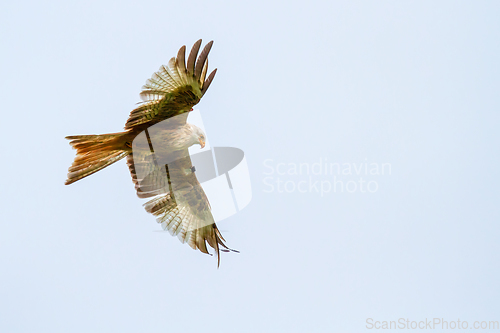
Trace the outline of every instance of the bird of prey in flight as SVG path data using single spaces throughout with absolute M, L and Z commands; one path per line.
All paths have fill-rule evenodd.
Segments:
M 199 144 L 202 149 L 205 145 L 205 135 L 200 128 L 187 122 L 188 115 L 206 92 L 216 74 L 216 68 L 207 77 L 208 57 L 213 41 L 209 42 L 197 56 L 202 42 L 200 38 L 193 46 L 186 62 L 185 57 L 186 46 L 182 46 L 175 57 L 171 58 L 167 66 L 162 66 L 144 85 L 140 94 L 142 101 L 137 108 L 131 111 L 123 132 L 108 134 L 67 136 L 77 155 L 69 171 L 65 184 L 69 185 L 102 169 L 125 157 L 139 198 L 151 198 L 144 205 L 147 212 L 156 216 L 159 223 L 173 235 L 177 235 L 181 242 L 189 244 L 192 248 L 208 254 L 206 243 L 214 249 L 220 265 L 220 251 L 234 251 L 225 246 L 225 241 L 215 223 L 208 200 L 196 176 L 188 151 L 189 146 Z M 152 141 L 157 142 L 153 149 Z

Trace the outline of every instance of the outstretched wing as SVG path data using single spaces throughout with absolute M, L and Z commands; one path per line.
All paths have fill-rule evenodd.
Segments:
M 193 45 L 186 64 L 185 59 L 185 53 L 186 47 L 182 46 L 178 52 L 177 57 L 171 58 L 167 66 L 161 66 L 159 70 L 150 77 L 142 88 L 140 95 L 143 101 L 138 107 L 131 112 L 124 128 L 128 130 L 144 125 L 149 126 L 165 119 L 185 113 L 190 111 L 193 106 L 196 105 L 207 90 L 215 75 L 216 69 L 211 72 L 207 79 L 206 76 L 208 69 L 208 55 L 214 41 L 209 42 L 204 48 L 196 61 L 196 59 L 202 42 L 201 38 Z
M 224 244 L 224 240 L 214 221 L 209 202 L 193 170 L 187 148 L 181 156 L 167 164 L 160 164 L 166 157 L 151 151 L 135 152 L 127 157 L 127 162 L 139 197 L 144 198 L 154 197 L 144 204 L 146 211 L 157 217 L 157 222 L 161 224 L 164 230 L 168 230 L 171 235 L 176 235 L 182 243 L 186 243 L 196 250 L 197 249 L 204 253 L 209 254 L 206 243 L 214 249 L 220 263 L 220 251 L 233 251 Z

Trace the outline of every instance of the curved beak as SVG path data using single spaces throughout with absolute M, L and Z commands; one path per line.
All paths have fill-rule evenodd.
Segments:
M 199 138 L 199 142 L 202 150 L 205 146 L 205 140 L 204 140 L 201 138 Z

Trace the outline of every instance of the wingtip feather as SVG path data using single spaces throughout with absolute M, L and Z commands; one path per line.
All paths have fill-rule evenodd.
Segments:
M 195 70 L 195 78 L 200 81 L 201 74 L 206 60 L 213 44 L 213 41 L 209 41 L 211 42 L 207 43 L 197 60 Z
M 195 63 L 198 53 L 200 47 L 202 42 L 202 39 L 199 39 L 199 40 L 195 42 L 191 50 L 188 59 L 187 66 L 186 70 L 187 69 L 188 74 L 193 75 L 195 70 Z
M 201 89 L 202 94 L 206 94 L 205 93 L 208 89 L 217 71 L 217 68 L 213 70 L 205 81 L 204 81 L 203 85 L 202 90 Z

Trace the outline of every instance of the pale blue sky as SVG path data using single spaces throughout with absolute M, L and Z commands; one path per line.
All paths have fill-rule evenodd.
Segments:
M 500 320 L 499 221 L 499 150 L 500 4 L 495 1 L 381 1 L 231 2 L 105 1 L 13 1 L 0 4 L 0 91 L 2 103 L 2 184 L 0 250 L 0 332 L 249 332 L 366 332 L 366 319 L 385 320 L 439 318 L 447 320 Z M 214 40 L 209 66 L 219 68 L 213 84 L 199 105 L 211 146 L 233 146 L 245 151 L 253 187 L 253 199 L 249 206 L 219 225 L 229 245 L 241 254 L 223 254 L 219 271 L 215 259 L 196 252 L 169 235 L 141 208 L 124 160 L 72 186 L 62 185 L 74 155 L 64 135 L 119 132 L 139 97 L 140 88 L 151 74 L 175 55 L 182 44 L 190 47 L 197 39 Z M 317 192 L 267 193 L 265 162 L 314 164 L 321 159 L 334 163 L 391 163 L 391 175 L 365 177 L 378 185 L 376 193 Z M 309 175 L 272 175 L 292 185 L 309 179 Z M 332 181 L 331 175 L 311 175 L 311 181 Z M 340 176 L 339 181 L 359 181 L 359 175 Z

